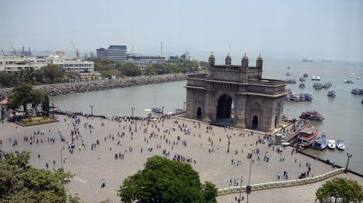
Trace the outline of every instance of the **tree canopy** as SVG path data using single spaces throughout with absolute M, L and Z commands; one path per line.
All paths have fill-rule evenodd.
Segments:
M 37 105 L 42 104 L 43 108 L 43 109 L 47 114 L 49 111 L 49 96 L 44 93 L 38 90 L 33 89 L 33 87 L 29 84 L 23 84 L 16 86 L 13 90 L 11 95 L 9 98 L 9 107 L 14 110 L 18 108 L 22 105 L 25 112 L 27 109 L 27 104 L 29 103 L 33 104 L 32 105 L 34 109 Z
M 362 187 L 357 181 L 351 180 L 344 178 L 335 178 L 335 179 L 328 181 L 321 186 L 316 192 L 316 197 L 319 202 L 324 202 L 328 201 L 329 202 L 333 197 L 335 200 L 341 200 L 344 202 L 359 202 L 363 201 L 363 191 Z
M 61 169 L 51 171 L 43 169 L 38 169 L 31 167 L 28 162 L 31 155 L 27 152 L 22 152 L 14 155 L 13 153 L 5 155 L 6 158 L 0 159 L 0 203 L 5 202 L 25 202 L 29 203 L 48 202 L 56 203 L 73 202 L 79 202 L 77 197 L 68 196 L 65 189 L 65 185 L 70 182 L 71 174 L 65 172 Z
M 142 203 L 151 202 L 159 203 L 166 202 L 191 202 L 200 203 L 209 202 L 211 203 L 216 201 L 217 190 L 213 184 L 207 181 L 203 186 L 200 182 L 198 173 L 192 169 L 190 165 L 176 161 L 172 161 L 160 156 L 154 156 L 148 159 L 143 170 L 125 179 L 122 186 L 120 186 L 118 195 L 120 196 L 122 201 L 129 203 L 134 201 Z

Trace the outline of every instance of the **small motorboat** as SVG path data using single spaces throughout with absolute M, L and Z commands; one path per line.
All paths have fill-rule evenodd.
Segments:
M 330 90 L 327 94 L 328 97 L 336 97 L 336 94 L 334 90 Z
M 340 150 L 345 150 L 345 145 L 343 140 L 336 140 L 336 148 Z
M 305 84 L 304 83 L 300 83 L 299 88 L 303 88 L 301 89 L 305 88 Z
M 303 75 L 304 78 L 307 78 L 308 76 L 307 72 L 306 74 L 305 72 Z
M 312 146 L 312 147 L 317 149 L 324 150 L 328 145 L 328 140 L 325 135 L 321 135 L 317 137 L 314 142 Z
M 333 149 L 332 150 L 336 148 L 336 141 L 334 140 L 328 140 L 328 144 L 327 145 L 329 149 Z

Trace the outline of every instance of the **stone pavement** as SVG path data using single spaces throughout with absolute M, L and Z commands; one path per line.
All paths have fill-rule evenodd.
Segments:
M 84 202 L 98 202 L 108 199 L 112 202 L 120 202 L 117 191 L 123 180 L 127 177 L 142 169 L 147 158 L 154 155 L 162 155 L 171 159 L 176 158 L 191 164 L 193 168 L 199 172 L 202 181 L 210 181 L 220 188 L 240 184 L 242 177 L 243 185 L 247 184 L 250 159 L 247 159 L 247 153 L 252 152 L 253 161 L 251 179 L 251 183 L 260 183 L 278 180 L 278 174 L 281 181 L 287 178 L 283 176 L 284 170 L 287 174 L 288 179 L 296 179 L 302 173 L 306 173 L 310 165 L 309 177 L 331 171 L 332 167 L 300 154 L 293 153 L 291 148 L 281 148 L 279 153 L 276 146 L 268 145 L 270 138 L 257 134 L 238 129 L 228 129 L 212 126 L 202 123 L 175 118 L 150 121 L 137 121 L 137 132 L 135 132 L 135 124 L 129 120 L 122 120 L 118 121 L 110 120 L 80 117 L 78 125 L 75 119 L 59 116 L 60 122 L 38 126 L 28 127 L 21 127 L 11 123 L 0 124 L 0 139 L 4 140 L 0 148 L 4 151 L 31 151 L 31 163 L 36 167 L 45 168 L 47 162 L 50 169 L 60 167 L 61 153 L 63 160 L 63 166 L 66 171 L 70 171 L 75 175 L 68 187 L 72 194 L 78 194 Z M 75 150 L 71 153 L 67 145 L 71 143 L 71 131 L 75 131 Z M 261 194 L 274 196 L 275 192 L 261 191 Z M 230 202 L 227 196 L 218 200 L 224 202 Z M 228 139 L 230 135 L 230 152 L 227 154 Z M 106 181 L 106 188 L 100 188 L 102 180 Z M 13 146 L 14 140 L 17 140 L 17 145 Z M 65 138 L 65 142 L 61 142 L 61 137 Z M 117 152 L 117 159 L 114 157 Z

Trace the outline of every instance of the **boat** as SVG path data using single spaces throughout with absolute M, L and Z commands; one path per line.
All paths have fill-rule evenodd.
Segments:
M 363 89 L 360 89 L 356 88 L 351 90 L 351 94 L 358 95 L 363 95 Z
M 305 88 L 305 84 L 304 83 L 300 83 L 299 86 L 299 88 L 303 88 L 301 89 Z
M 163 112 L 162 108 L 156 107 L 152 107 L 151 110 L 153 113 L 158 114 L 162 114 Z
M 290 73 L 288 72 L 287 71 L 286 76 L 290 76 Z
M 334 150 L 336 147 L 336 141 L 334 140 L 328 140 L 328 148 Z
M 319 83 L 315 83 L 314 82 L 313 87 L 315 90 L 319 90 L 323 89 L 324 85 L 323 87 L 323 84 Z
M 317 121 L 323 121 L 324 119 L 324 117 L 316 111 L 305 111 L 307 112 L 303 112 L 300 116 L 301 120 L 302 119 Z
M 345 145 L 343 140 L 336 140 L 336 148 L 340 150 L 345 150 Z
M 361 100 L 361 104 L 363 104 L 363 100 Z
M 305 72 L 303 75 L 304 78 L 307 78 L 308 76 L 307 72 L 306 74 Z
M 304 96 L 305 97 L 305 101 L 312 101 L 313 99 L 312 95 L 307 93 L 305 93 Z
M 330 89 L 328 88 L 332 87 L 332 82 L 330 81 L 323 84 L 323 86 L 324 89 Z
M 327 94 L 328 97 L 336 97 L 335 91 L 334 90 L 330 90 Z
M 316 138 L 312 146 L 313 148 L 323 150 L 328 146 L 328 140 L 325 135 L 321 135 L 317 137 Z
M 354 84 L 354 82 L 352 80 L 348 79 L 349 80 L 344 80 L 344 83 L 349 84 Z
M 305 58 L 304 59 L 303 57 L 302 62 L 313 62 L 313 60 Z
M 360 76 L 357 76 L 356 79 L 360 80 Z
M 312 79 L 310 80 L 316 81 L 320 81 L 321 80 L 320 76 L 312 76 Z
M 287 79 L 285 82 L 288 84 L 296 84 L 296 80 L 294 79 Z
M 319 134 L 319 133 L 313 126 L 309 126 L 311 127 L 305 128 L 299 132 L 298 137 L 298 141 L 302 147 L 308 147 L 312 145 L 314 143 L 315 139 Z
M 287 66 L 287 69 L 290 69 L 290 66 Z
M 301 77 L 299 79 L 300 82 L 305 82 L 305 78 Z

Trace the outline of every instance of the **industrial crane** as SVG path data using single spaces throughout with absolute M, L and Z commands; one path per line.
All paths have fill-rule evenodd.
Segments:
M 76 53 L 76 58 L 79 59 L 80 59 L 80 52 L 79 51 L 75 46 L 73 42 L 71 42 L 71 44 L 74 49 Z

